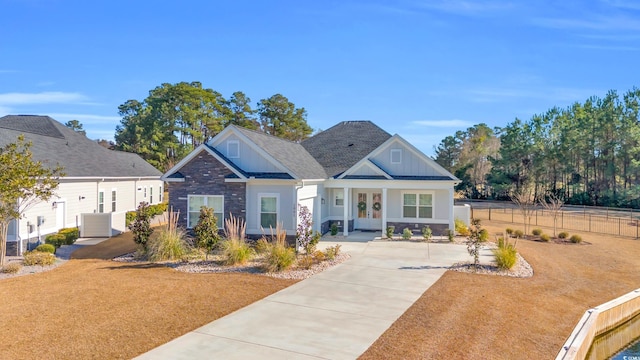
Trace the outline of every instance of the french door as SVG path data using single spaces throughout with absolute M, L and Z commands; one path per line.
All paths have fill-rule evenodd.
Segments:
M 382 195 L 380 192 L 372 191 L 357 191 L 356 194 L 355 204 L 356 208 L 356 222 L 355 226 L 357 229 L 370 230 L 382 230 L 382 205 Z

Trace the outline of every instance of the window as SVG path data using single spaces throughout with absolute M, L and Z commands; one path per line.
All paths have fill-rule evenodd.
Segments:
M 143 197 L 146 198 L 147 196 L 147 187 L 145 186 L 143 190 Z
M 159 198 L 159 203 L 162 203 L 163 199 L 163 195 L 162 186 L 159 186 L 158 194 Z
M 402 156 L 402 149 L 391 149 L 390 152 L 390 160 L 391 164 L 401 164 Z
M 153 204 L 153 187 L 150 187 L 149 190 L 150 199 L 149 202 L 151 204 Z
M 403 218 L 433 218 L 433 194 L 417 193 L 403 193 Z
M 104 213 L 104 190 L 99 190 L 98 199 L 98 213 Z
M 259 196 L 260 202 L 260 226 L 265 229 L 267 229 L 270 227 L 275 228 L 278 220 L 278 199 L 277 195 L 273 194 L 265 194 Z
M 344 206 L 344 192 L 341 190 L 336 190 L 335 193 L 335 206 L 341 207 Z
M 239 150 L 239 144 L 238 140 L 229 140 L 227 143 L 227 157 L 230 158 L 238 158 L 240 157 Z
M 198 223 L 201 206 L 209 207 L 214 209 L 214 214 L 217 219 L 217 224 L 218 228 L 223 228 L 224 201 L 224 197 L 219 195 L 205 196 L 190 195 L 188 198 L 188 227 L 193 228 Z
M 116 211 L 116 207 L 117 201 L 116 202 L 117 197 L 116 193 L 116 189 L 112 189 L 111 194 L 111 211 L 114 212 Z

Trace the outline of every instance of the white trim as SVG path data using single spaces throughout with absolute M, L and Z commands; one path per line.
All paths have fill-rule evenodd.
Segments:
M 449 224 L 449 220 L 447 219 L 433 218 L 388 218 L 387 221 L 390 222 L 410 223 L 427 224 Z
M 236 159 L 240 158 L 240 145 L 239 140 L 228 140 L 227 143 L 227 158 L 232 159 Z M 235 145 L 236 149 L 235 154 L 235 156 L 232 156 L 231 148 L 230 145 Z
M 402 149 L 390 149 L 390 164 L 401 164 L 402 162 L 402 158 L 403 154 L 402 153 Z M 398 154 L 398 158 L 397 161 L 394 161 L 394 154 Z
M 103 189 L 98 189 L 97 204 L 96 213 L 105 213 L 104 208 L 104 198 L 105 190 Z M 102 192 L 102 211 L 100 211 L 100 195 Z
M 114 213 L 116 212 L 118 207 L 117 204 L 118 195 L 117 194 L 117 188 L 111 188 L 111 194 L 110 192 L 111 197 L 110 201 L 111 205 L 110 209 L 112 210 L 110 212 Z M 114 202 L 113 195 L 114 191 L 116 194 L 116 198 Z M 114 203 L 116 208 L 114 211 Z
M 69 177 L 60 177 L 57 181 L 70 180 L 127 180 L 154 180 L 161 181 L 161 176 L 128 176 L 124 177 L 102 176 L 71 176 Z
M 167 177 L 178 171 L 185 165 L 199 154 L 204 150 L 224 165 L 241 179 L 246 179 L 246 177 L 227 162 L 219 156 L 206 145 L 205 144 L 201 144 L 184 158 L 177 164 L 168 171 L 163 174 L 160 178 L 160 180 L 168 182 L 184 182 L 184 179 L 176 179 L 169 178 Z
M 402 219 L 410 220 L 413 219 L 434 219 L 436 206 L 435 205 L 435 192 L 430 190 L 406 190 L 401 192 L 400 200 L 401 204 L 401 209 Z M 416 218 L 410 217 L 404 217 L 404 194 L 416 194 L 416 206 L 415 204 L 416 212 Z M 419 207 L 420 209 L 419 200 L 420 195 L 431 195 L 431 217 L 423 218 L 419 216 Z
M 208 203 L 208 197 L 218 198 L 222 198 L 222 207 L 221 212 L 214 208 L 214 213 L 217 214 L 219 213 L 223 215 L 218 217 L 218 221 L 224 226 L 224 195 L 203 195 L 191 194 L 187 196 L 187 205 L 186 209 L 187 215 L 187 220 L 186 224 L 188 229 L 192 229 L 189 227 L 190 221 L 190 202 L 192 197 L 200 197 L 204 198 L 204 202 L 203 206 L 210 207 Z M 219 228 L 223 228 L 220 225 Z M 198 208 L 198 213 L 200 210 Z
M 327 188 L 338 188 L 349 187 L 366 189 L 370 188 L 375 189 L 375 188 L 380 189 L 384 187 L 391 189 L 410 190 L 414 189 L 419 190 L 426 189 L 430 190 L 447 189 L 454 187 L 455 183 L 454 181 L 434 180 L 372 180 L 347 179 L 330 179 L 325 182 L 324 187 Z
M 280 221 L 281 217 L 280 210 L 280 194 L 278 193 L 258 193 L 257 196 L 258 196 L 257 207 L 257 225 L 262 228 L 261 216 L 262 212 L 261 207 L 261 201 L 263 197 L 271 198 L 274 197 L 276 198 L 276 224 Z M 297 206 L 296 208 L 296 215 L 297 213 Z M 297 223 L 297 218 L 296 221 Z
M 394 179 L 387 173 L 382 169 L 374 163 L 368 159 L 367 159 L 358 166 L 354 166 L 341 174 L 338 178 L 338 179 L 342 179 L 346 176 L 351 175 L 354 173 L 358 172 L 362 167 L 368 167 L 376 173 L 390 180 Z

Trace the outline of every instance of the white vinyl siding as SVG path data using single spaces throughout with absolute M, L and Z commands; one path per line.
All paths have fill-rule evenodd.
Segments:
M 433 194 L 429 193 L 403 193 L 403 205 L 402 218 L 420 218 L 424 219 L 433 218 Z
M 209 207 L 214 209 L 214 214 L 217 218 L 217 224 L 218 228 L 223 228 L 224 200 L 224 196 L 220 195 L 207 195 L 203 196 L 191 195 L 188 198 L 188 227 L 193 228 L 198 223 L 201 206 Z
M 277 224 L 278 220 L 278 194 L 259 194 L 259 204 L 260 208 L 259 217 L 259 222 L 260 226 L 264 229 L 275 228 Z

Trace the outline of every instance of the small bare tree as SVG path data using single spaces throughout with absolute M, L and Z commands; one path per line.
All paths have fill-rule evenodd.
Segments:
M 561 209 L 564 204 L 564 202 L 560 197 L 555 194 L 549 194 L 546 199 L 541 199 L 539 204 L 550 212 L 552 216 L 553 220 L 553 236 L 556 237 L 557 227 L 557 221 L 560 214 Z
M 513 194 L 511 195 L 511 199 L 518 208 L 520 212 L 523 216 L 524 230 L 525 235 L 528 234 L 528 228 L 530 224 L 533 215 L 536 209 L 535 192 L 533 186 L 527 186 L 525 185 Z

